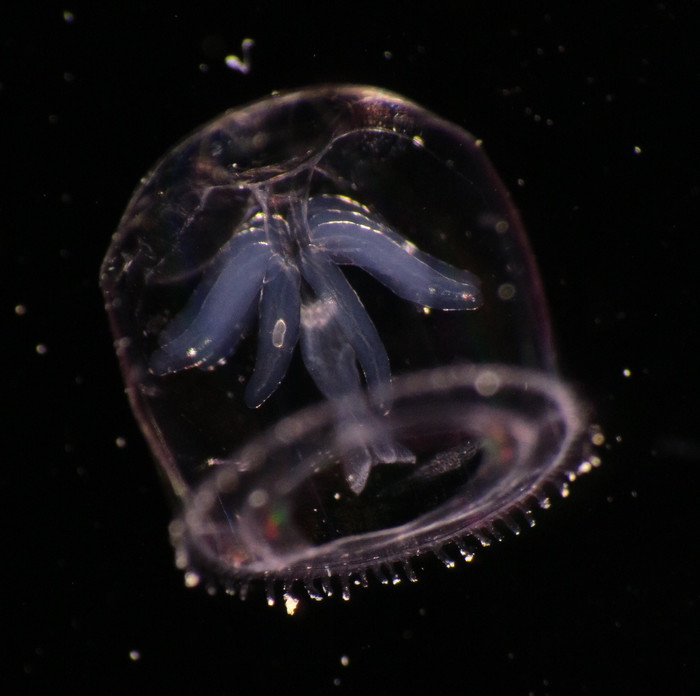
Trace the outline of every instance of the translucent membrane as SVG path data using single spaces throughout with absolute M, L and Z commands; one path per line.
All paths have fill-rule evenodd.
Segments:
M 321 405 L 282 420 L 263 437 L 255 439 L 231 459 L 217 462 L 188 498 L 183 516 L 171 527 L 182 565 L 198 567 L 225 578 L 234 590 L 256 577 L 313 579 L 331 575 L 351 576 L 375 567 L 390 567 L 411 556 L 437 550 L 453 540 L 487 542 L 501 535 L 502 528 L 516 530 L 532 506 L 545 497 L 548 486 L 561 487 L 581 465 L 580 454 L 587 435 L 574 398 L 558 381 L 540 373 L 495 364 L 435 369 L 399 378 L 393 383 L 390 415 L 338 432 L 334 410 Z M 342 461 L 386 438 L 400 443 L 415 454 L 415 462 L 397 466 L 378 467 L 360 497 L 349 491 L 342 474 Z
M 313 596 L 336 573 L 347 587 L 348 577 L 401 565 L 406 576 L 414 577 L 406 560 L 429 549 L 442 556 L 446 541 L 498 535 L 496 521 L 515 529 L 513 514 L 525 514 L 547 481 L 564 482 L 584 459 L 583 424 L 573 398 L 557 379 L 547 309 L 534 260 L 520 218 L 479 142 L 467 132 L 397 95 L 371 87 L 325 86 L 274 96 L 225 113 L 174 147 L 143 179 L 127 207 L 102 266 L 101 284 L 132 408 L 173 493 L 177 512 L 172 535 L 189 585 L 204 571 L 235 590 L 260 577 L 286 585 L 302 579 Z

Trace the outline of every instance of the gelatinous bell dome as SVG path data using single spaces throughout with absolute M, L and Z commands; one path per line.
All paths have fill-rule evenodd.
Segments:
M 583 460 L 584 425 L 574 399 L 556 378 L 547 311 L 532 253 L 510 197 L 474 136 L 395 94 L 369 87 L 326 86 L 273 96 L 223 114 L 171 150 L 143 180 L 128 205 L 103 264 L 101 282 L 132 407 L 177 500 L 179 514 L 171 529 L 179 560 L 191 581 L 202 574 L 240 591 L 257 577 L 289 587 L 299 579 L 314 597 L 337 575 L 347 595 L 349 582 L 365 582 L 366 571 L 412 574 L 408 558 L 472 538 L 484 544 L 502 522 L 513 529 L 551 482 L 564 482 Z

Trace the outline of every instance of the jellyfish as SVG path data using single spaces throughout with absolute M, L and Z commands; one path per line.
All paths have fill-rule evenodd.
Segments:
M 134 192 L 102 264 L 101 285 L 131 406 L 176 503 L 171 537 L 188 584 L 218 585 L 243 596 L 262 579 L 270 604 L 281 593 L 293 606 L 299 587 L 316 600 L 340 587 L 343 596 L 372 576 L 383 582 L 417 578 L 410 559 L 431 553 L 451 565 L 454 554 L 468 558 L 480 547 L 530 523 L 534 506 L 547 507 L 552 490 L 566 493 L 572 480 L 600 462 L 590 448 L 591 429 L 577 398 L 559 378 L 546 303 L 532 250 L 512 200 L 476 137 L 401 96 L 375 87 L 327 85 L 274 95 L 230 111 L 203 126 L 163 156 Z

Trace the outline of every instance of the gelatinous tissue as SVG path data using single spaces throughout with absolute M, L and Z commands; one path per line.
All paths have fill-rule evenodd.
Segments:
M 534 505 L 547 506 L 551 489 L 565 493 L 574 477 L 599 463 L 589 448 L 592 432 L 574 395 L 557 377 L 547 310 L 533 255 L 512 200 L 474 136 L 396 94 L 372 87 L 323 86 L 278 95 L 226 112 L 167 153 L 135 190 L 101 268 L 101 284 L 132 409 L 177 501 L 171 536 L 188 585 L 203 582 L 245 595 L 252 581 L 264 580 L 271 604 L 281 590 L 292 611 L 301 587 L 314 599 L 368 583 L 368 572 L 385 583 L 416 578 L 411 559 L 431 552 L 450 565 L 457 554 L 470 559 L 475 548 L 531 522 Z

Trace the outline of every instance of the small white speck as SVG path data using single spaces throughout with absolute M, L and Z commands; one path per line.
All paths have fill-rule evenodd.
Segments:
M 117 437 L 115 441 L 116 446 L 120 449 L 121 449 L 125 448 L 127 443 L 125 438 L 121 437 Z
M 475 381 L 475 387 L 477 392 L 482 396 L 489 397 L 497 393 L 500 387 L 500 379 L 494 371 L 485 370 L 478 375 Z
M 15 306 L 14 310 L 16 315 L 18 316 L 22 316 L 26 315 L 27 309 L 26 311 L 26 306 L 22 304 L 19 304 Z
M 639 146 L 634 146 L 633 148 L 633 152 L 635 155 L 639 155 L 642 154 L 642 148 Z
M 43 344 L 38 344 L 35 348 L 37 354 L 41 355 L 45 355 L 48 351 L 47 345 Z
M 248 497 L 248 502 L 251 507 L 255 509 L 261 508 L 266 505 L 269 499 L 268 493 L 262 489 L 257 489 L 252 491 Z
M 622 372 L 623 376 L 627 378 L 631 377 L 632 373 L 630 369 L 626 368 L 622 370 Z
M 136 661 L 140 660 L 141 656 L 140 652 L 137 650 L 131 650 L 129 653 L 129 657 L 132 661 Z
M 243 40 L 241 47 L 242 60 L 237 56 L 232 54 L 225 56 L 225 63 L 230 69 L 235 70 L 245 75 L 249 73 L 252 67 L 250 59 L 250 51 L 254 45 L 254 40 L 247 38 Z
M 498 220 L 494 226 L 497 233 L 502 234 L 507 232 L 509 228 L 509 224 L 507 220 Z
M 343 667 L 347 667 L 348 666 L 350 661 L 348 656 L 343 654 L 340 658 L 340 662 Z
M 513 298 L 516 294 L 516 290 L 514 285 L 510 283 L 502 283 L 499 287 L 497 292 L 500 299 L 505 300 L 509 300 Z
M 199 584 L 200 580 L 200 576 L 196 572 L 192 571 L 187 571 L 184 576 L 184 579 L 186 587 L 191 588 L 195 587 Z

